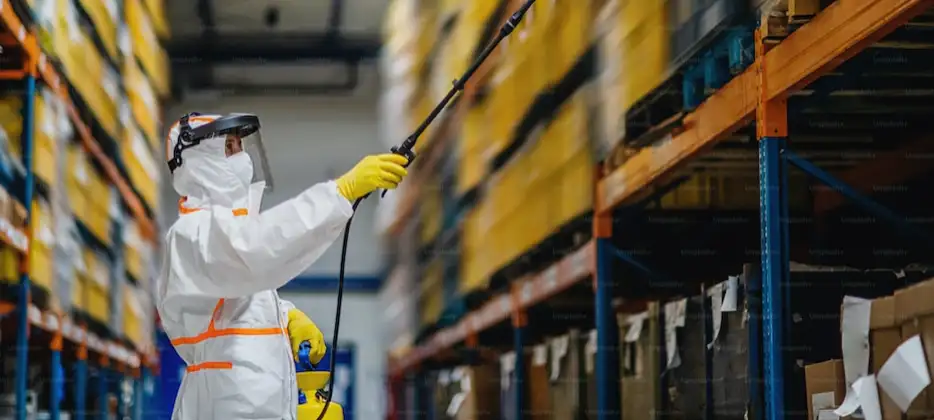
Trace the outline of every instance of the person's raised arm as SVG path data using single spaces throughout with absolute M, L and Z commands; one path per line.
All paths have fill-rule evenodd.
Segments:
M 201 284 L 193 286 L 205 295 L 221 298 L 233 298 L 279 288 L 304 271 L 321 256 L 339 236 L 353 211 L 351 202 L 375 190 L 395 188 L 406 174 L 404 157 L 388 154 L 365 157 L 354 169 L 335 181 L 315 185 L 297 196 L 257 215 L 236 216 L 229 209 L 215 208 L 186 216 L 196 229 L 183 229 L 194 233 L 192 237 L 175 237 L 174 252 L 186 250 L 184 255 L 175 255 L 173 259 L 189 267 L 183 269 L 191 274 L 184 277 Z
M 174 261 L 186 265 L 191 274 L 184 277 L 200 284 L 194 286 L 204 295 L 220 298 L 232 298 L 250 295 L 265 290 L 277 289 L 300 274 L 319 258 L 340 234 L 346 222 L 352 214 L 351 203 L 339 193 L 334 181 L 313 186 L 295 197 L 257 215 L 236 216 L 229 209 L 215 208 L 185 216 L 184 223 L 193 223 L 197 228 L 190 230 L 194 236 L 176 237 L 176 251 L 189 250 L 186 255 L 176 255 Z

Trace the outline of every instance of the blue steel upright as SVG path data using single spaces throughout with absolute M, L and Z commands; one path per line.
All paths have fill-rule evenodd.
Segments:
M 596 238 L 595 296 L 595 311 L 597 338 L 597 346 L 595 360 L 597 399 L 597 413 L 596 418 L 600 420 L 619 419 L 621 410 L 620 404 L 619 355 L 617 350 L 619 345 L 616 317 L 612 302 L 613 283 L 612 270 L 612 263 L 615 255 L 613 245 L 609 242 L 609 238 Z
M 86 354 L 85 357 L 80 357 L 75 363 L 75 385 L 74 392 L 75 400 L 73 416 L 75 420 L 85 420 L 86 416 L 87 385 L 88 373 L 88 363 L 87 365 Z
M 763 137 L 759 143 L 761 239 L 762 257 L 762 321 L 766 420 L 778 420 L 784 418 L 784 392 L 783 375 L 784 371 L 782 354 L 783 342 L 784 297 L 783 286 L 787 284 L 789 269 L 788 248 L 788 227 L 785 219 L 788 207 L 786 192 L 787 176 L 786 165 L 782 156 L 782 151 L 785 147 L 785 138 L 773 137 Z
M 526 406 L 524 399 L 524 388 L 526 384 L 526 379 L 524 357 L 523 349 L 524 349 L 524 325 L 515 325 L 513 329 L 514 347 L 514 351 L 515 355 L 513 373 L 513 388 L 515 401 L 514 408 L 515 419 L 519 420 L 524 418 L 523 412 Z
M 49 414 L 50 420 L 60 420 L 60 405 L 63 394 L 64 378 L 63 369 L 61 361 L 61 350 L 59 345 L 59 348 L 54 348 L 51 353 L 51 372 L 50 389 Z
M 16 349 L 15 382 L 16 420 L 26 420 L 27 398 L 28 383 L 27 378 L 29 345 L 28 340 L 28 314 L 30 283 L 27 266 L 23 263 L 19 286 Z M 22 112 L 23 118 L 21 139 L 22 143 L 22 157 L 25 170 L 25 176 L 22 199 L 26 211 L 27 231 L 31 224 L 31 207 L 34 189 L 33 157 L 34 141 L 36 78 L 31 72 L 27 72 L 25 79 L 25 95 Z M 25 262 L 28 258 L 28 251 L 20 256 Z M 27 245 L 31 246 L 31 235 L 27 234 Z
M 101 366 L 98 371 L 98 378 L 97 387 L 98 396 L 97 418 L 100 420 L 108 420 L 109 402 L 108 382 L 109 376 L 109 371 L 106 367 Z

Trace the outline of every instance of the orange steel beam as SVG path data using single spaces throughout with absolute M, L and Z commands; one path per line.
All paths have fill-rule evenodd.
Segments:
M 837 175 L 838 179 L 864 194 L 871 194 L 880 189 L 896 188 L 904 182 L 934 170 L 930 157 L 934 152 L 934 137 L 929 135 L 913 141 L 897 150 L 884 153 L 872 160 Z M 815 190 L 814 201 L 814 213 L 823 214 L 842 206 L 848 200 L 830 188 Z
M 766 100 L 779 99 L 803 87 L 840 64 L 934 4 L 934 0 L 838 0 L 764 55 L 767 84 Z M 599 182 L 596 207 L 599 213 L 611 212 L 616 206 L 647 193 L 648 187 L 663 176 L 671 174 L 681 164 L 712 146 L 748 122 L 756 114 L 758 62 L 710 97 L 685 119 L 685 130 L 658 144 L 644 149 Z
M 674 135 L 668 140 L 661 141 L 652 146 L 641 149 L 638 153 L 598 182 L 595 210 L 600 213 L 610 212 L 618 205 L 648 193 L 647 188 L 660 178 L 671 173 L 682 163 L 699 154 L 750 121 L 755 113 L 756 104 L 757 77 L 753 69 L 740 74 L 711 96 L 694 111 L 685 118 L 683 131 Z
M 772 49 L 765 56 L 769 82 L 767 99 L 771 100 L 798 91 L 879 40 L 927 9 L 934 6 L 934 1 L 928 0 L 836 0 L 806 24 Z

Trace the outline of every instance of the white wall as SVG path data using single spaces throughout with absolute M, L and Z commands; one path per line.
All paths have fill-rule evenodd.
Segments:
M 331 179 L 350 169 L 365 154 L 383 152 L 385 148 L 378 139 L 377 107 L 379 90 L 371 75 L 353 95 L 337 96 L 289 96 L 225 97 L 207 94 L 189 95 L 181 105 L 170 107 L 166 119 L 167 125 L 185 113 L 192 111 L 207 113 L 247 112 L 258 114 L 261 120 L 264 142 L 275 181 L 275 190 L 264 198 L 265 209 L 295 195 L 315 183 Z M 381 310 L 376 294 L 345 294 L 341 331 L 341 342 L 353 342 L 356 346 L 356 419 L 382 418 L 386 349 L 380 333 Z M 362 204 L 355 217 L 350 240 L 347 269 L 348 276 L 378 276 L 382 267 L 382 248 L 373 228 L 376 200 L 372 198 Z M 294 293 L 282 294 L 312 318 L 327 337 L 332 337 L 336 294 Z M 341 245 L 338 240 L 306 274 L 317 276 L 337 276 Z M 166 181 L 164 223 L 171 223 L 177 217 L 176 194 Z

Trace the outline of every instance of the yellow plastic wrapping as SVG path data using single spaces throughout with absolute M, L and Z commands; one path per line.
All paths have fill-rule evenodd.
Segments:
M 140 298 L 140 292 L 134 284 L 127 283 L 122 286 L 123 290 L 123 334 L 130 342 L 137 346 L 143 345 L 145 334 L 148 331 L 144 324 L 147 320 L 146 311 Z
M 161 112 L 157 95 L 148 78 L 135 60 L 130 59 L 124 61 L 123 72 L 123 78 L 133 119 L 148 142 L 154 150 L 164 150 L 164 145 L 159 131 L 161 126 Z
M 154 30 L 159 37 L 165 39 L 170 37 L 170 26 L 167 21 L 165 7 L 165 0 L 144 0 L 146 10 L 152 22 Z
M 139 193 L 143 201 L 151 208 L 159 208 L 159 183 L 160 175 L 157 162 L 141 133 L 131 124 L 125 131 L 125 139 L 120 148 L 120 152 L 128 173 L 129 180 Z
M 151 19 L 140 0 L 126 0 L 124 4 L 126 20 L 132 42 L 132 49 L 135 56 L 142 64 L 143 69 L 151 81 L 158 95 L 162 97 L 167 96 L 169 92 L 169 71 L 167 54 L 161 46 L 159 42 Z
M 119 138 L 120 130 L 120 123 L 118 110 L 119 88 L 118 74 L 98 51 L 91 38 L 78 23 L 74 4 L 65 4 L 62 22 L 63 28 L 57 32 L 54 42 L 66 76 L 80 96 L 90 109 L 104 130 L 113 138 Z
M 94 26 L 95 31 L 100 38 L 107 53 L 112 59 L 117 60 L 119 56 L 119 52 L 117 42 L 117 30 L 121 17 L 119 13 L 119 6 L 115 0 L 78 0 L 81 6 L 87 14 Z
M 66 180 L 66 191 L 72 211 L 75 217 L 87 227 L 93 235 L 107 245 L 111 244 L 111 224 L 110 209 L 113 192 L 112 188 L 102 174 L 96 170 L 80 146 L 71 145 L 67 153 L 68 176 Z
M 78 277 L 73 289 L 73 302 L 76 308 L 86 314 L 93 320 L 105 325 L 109 325 L 111 313 L 110 297 L 111 279 L 105 256 L 86 247 L 82 252 L 84 264 L 83 269 L 79 272 Z
M 420 286 L 420 318 L 422 326 L 427 326 L 432 325 L 439 320 L 444 308 L 443 289 L 443 266 L 440 259 L 434 259 L 425 270 Z
M 55 244 L 54 230 L 55 232 L 54 220 L 48 202 L 41 200 L 34 200 L 32 207 L 32 222 L 30 226 L 33 240 L 30 244 L 29 253 L 29 271 L 31 283 L 51 293 L 53 281 L 53 252 Z

